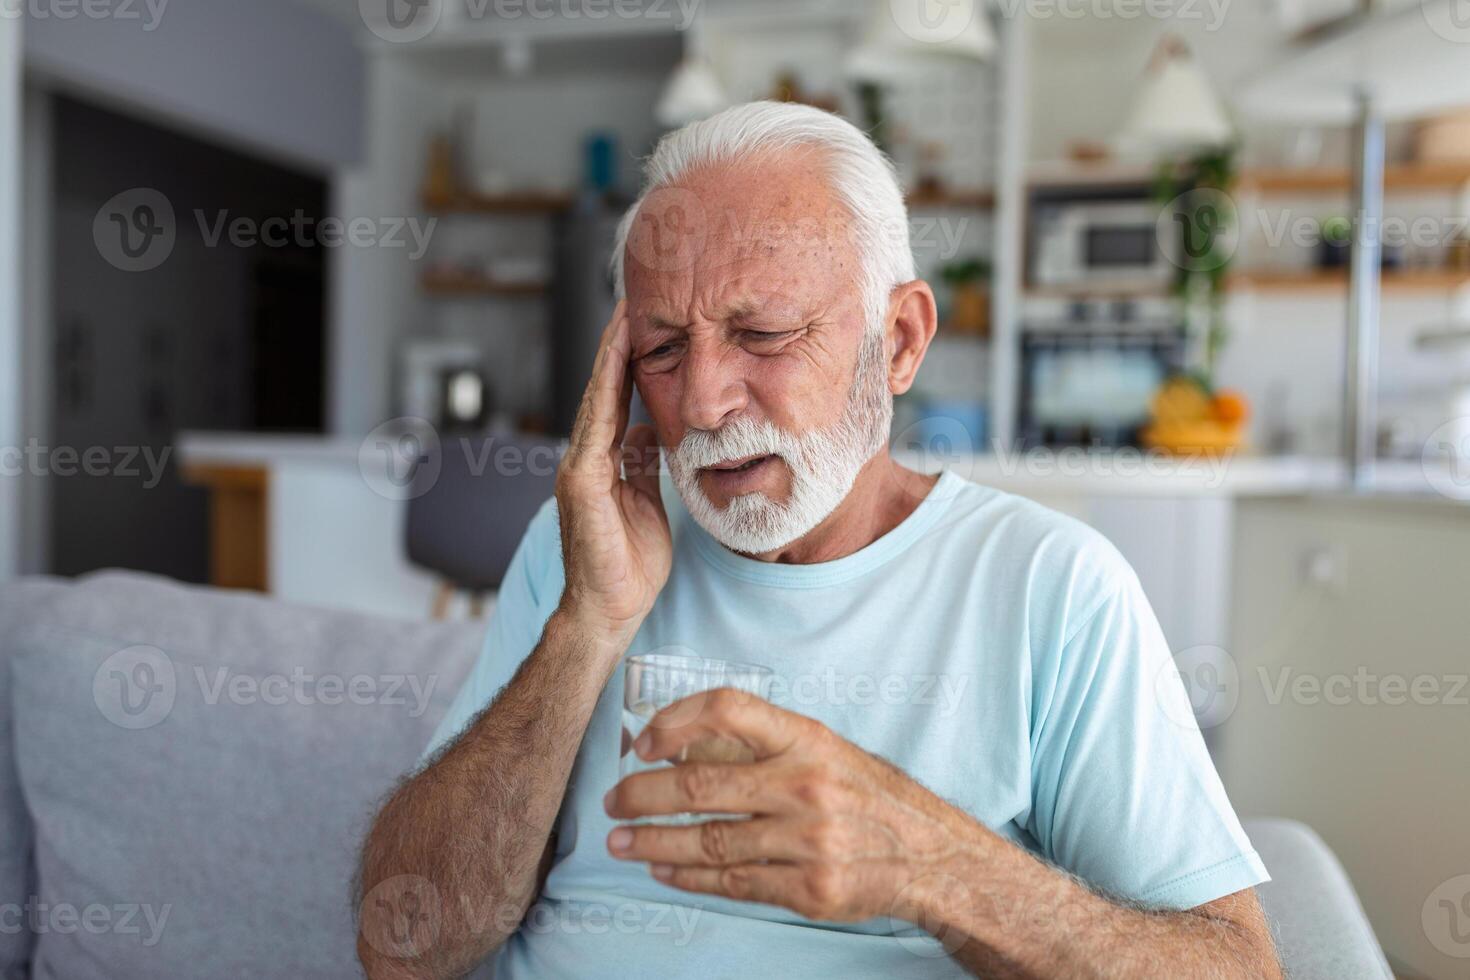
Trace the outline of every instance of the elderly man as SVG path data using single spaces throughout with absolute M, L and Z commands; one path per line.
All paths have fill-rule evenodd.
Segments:
M 622 300 L 605 332 L 552 500 L 533 521 L 508 571 L 482 656 L 414 775 L 386 803 L 363 849 L 360 956 L 371 977 L 457 977 L 494 953 L 499 977 L 783 976 L 1279 977 L 1272 942 L 1251 886 L 1268 879 L 1222 791 L 1137 578 L 1107 542 L 1074 521 L 949 473 L 921 476 L 887 454 L 893 395 L 909 390 L 937 328 L 933 293 L 914 273 L 903 200 L 890 166 L 862 133 L 837 117 L 805 107 L 757 102 L 668 134 L 647 165 L 648 186 L 622 226 L 613 266 Z M 680 724 L 653 722 L 633 748 L 645 760 L 685 759 L 684 747 L 711 738 L 739 741 L 753 759 L 686 762 L 618 778 L 623 656 L 670 649 L 769 665 L 785 683 L 769 703 L 720 690 L 674 704 Z M 687 811 L 745 816 L 674 827 L 627 820 Z M 654 424 L 625 432 L 635 384 Z M 670 481 L 647 464 L 662 446 Z

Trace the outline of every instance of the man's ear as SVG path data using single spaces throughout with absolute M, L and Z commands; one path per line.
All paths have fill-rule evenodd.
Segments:
M 911 388 L 921 363 L 937 329 L 937 313 L 935 299 L 930 286 L 920 279 L 897 286 L 891 293 L 888 320 L 888 340 L 891 353 L 888 364 L 889 388 L 894 395 L 903 394 Z

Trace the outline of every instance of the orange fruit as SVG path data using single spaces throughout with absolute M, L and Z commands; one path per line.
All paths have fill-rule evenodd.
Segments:
M 1231 425 L 1241 424 L 1248 419 L 1250 412 L 1249 403 L 1245 396 L 1237 391 L 1229 390 L 1221 390 L 1214 397 L 1212 404 L 1213 414 L 1220 422 Z

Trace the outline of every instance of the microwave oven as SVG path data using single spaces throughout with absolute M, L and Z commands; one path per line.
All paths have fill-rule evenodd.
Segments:
M 1177 248 L 1172 224 L 1159 222 L 1162 206 L 1147 199 L 1074 201 L 1039 203 L 1033 206 L 1033 230 L 1032 283 L 1037 286 L 1085 290 L 1129 291 L 1152 291 L 1167 288 L 1177 271 Z

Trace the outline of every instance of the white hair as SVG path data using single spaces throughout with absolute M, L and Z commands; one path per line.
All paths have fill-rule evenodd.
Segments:
M 905 200 L 892 164 L 861 130 L 833 113 L 800 104 L 760 101 L 738 105 L 664 135 L 644 166 L 644 188 L 619 224 L 610 265 L 617 299 L 626 298 L 625 257 L 629 235 L 641 206 L 651 193 L 681 181 L 697 168 L 735 163 L 762 153 L 805 147 L 818 148 L 825 157 L 831 189 L 851 220 L 851 236 L 857 248 L 863 304 L 869 331 L 880 330 L 892 289 L 916 278 Z

